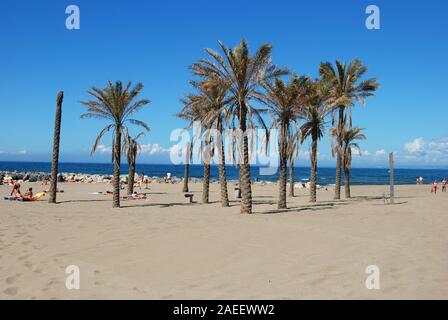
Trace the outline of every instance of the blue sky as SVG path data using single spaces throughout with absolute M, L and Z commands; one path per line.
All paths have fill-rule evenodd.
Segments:
M 355 108 L 353 115 L 355 125 L 367 128 L 368 139 L 360 144 L 365 154 L 354 159 L 354 166 L 386 166 L 386 152 L 396 151 L 398 167 L 448 167 L 448 134 L 444 121 L 448 115 L 446 101 L 448 65 L 446 59 L 448 52 L 446 19 L 448 4 L 445 0 L 417 1 L 297 1 L 207 1 L 203 0 L 177 1 L 21 1 L 3 0 L 0 15 L 0 38 L 2 43 L 0 53 L 0 101 L 3 133 L 0 137 L 0 160 L 50 161 L 56 92 L 61 89 L 65 92 L 61 144 L 61 161 L 109 161 L 110 137 L 104 139 L 104 149 L 91 159 L 89 149 L 104 122 L 78 119 L 85 109 L 78 101 L 88 99 L 86 92 L 92 85 L 103 87 L 108 79 L 145 83 L 142 96 L 153 101 L 149 107 L 138 114 L 153 130 L 140 141 L 147 146 L 139 161 L 147 163 L 168 161 L 169 137 L 172 130 L 186 125 L 173 115 L 181 108 L 179 98 L 189 91 L 188 81 L 192 78 L 188 66 L 204 55 L 203 48 L 217 48 L 217 40 L 222 40 L 226 45 L 233 46 L 244 36 L 253 50 L 266 41 L 273 45 L 273 62 L 301 74 L 316 76 L 320 61 L 350 60 L 357 57 L 369 66 L 368 76 L 377 77 L 381 87 L 376 96 L 368 100 L 365 107 Z M 381 9 L 381 30 L 368 30 L 365 26 L 365 10 L 368 4 L 376 4 Z M 81 30 L 67 30 L 65 7 L 76 4 L 81 10 Z M 319 163 L 325 166 L 333 166 L 328 139 L 324 138 L 319 147 Z M 301 158 L 304 165 L 308 164 L 308 142 L 303 145 Z

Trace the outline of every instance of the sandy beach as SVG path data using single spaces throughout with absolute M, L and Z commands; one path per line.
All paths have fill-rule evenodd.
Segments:
M 50 205 L 45 200 L 29 203 L 0 200 L 0 299 L 294 299 L 448 299 L 448 235 L 447 194 L 429 194 L 429 185 L 396 187 L 396 205 L 385 205 L 382 194 L 387 191 L 387 186 L 352 186 L 352 200 L 333 202 L 333 189 L 318 191 L 318 202 L 314 205 L 308 205 L 308 190 L 299 190 L 294 198 L 288 197 L 288 210 L 276 211 L 277 185 L 253 185 L 255 215 L 242 215 L 231 191 L 231 208 L 221 208 L 218 184 L 211 184 L 210 204 L 186 204 L 179 184 L 151 184 L 148 200 L 122 201 L 122 209 L 112 209 L 111 196 L 88 194 L 109 189 L 107 184 L 62 183 L 58 186 L 66 191 L 58 195 L 59 205 Z M 67 265 L 79 265 L 81 278 L 79 291 L 65 289 Z M 381 290 L 368 290 L 365 285 L 367 265 L 377 265 L 380 270 Z M 196 202 L 201 200 L 201 184 L 190 184 Z M 38 183 L 28 183 L 23 187 L 32 186 L 37 192 L 43 187 Z M 0 194 L 7 195 L 11 187 L 1 185 Z

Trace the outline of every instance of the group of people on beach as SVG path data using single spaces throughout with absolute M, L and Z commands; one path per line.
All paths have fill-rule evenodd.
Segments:
M 151 182 L 149 178 L 147 176 L 146 177 L 144 172 L 142 172 L 140 176 L 136 174 L 135 177 L 136 186 L 142 189 L 143 185 L 145 186 L 145 189 L 150 189 L 148 186 Z M 147 199 L 147 194 L 134 191 L 132 194 L 125 196 L 121 197 L 122 200 L 142 200 Z M 174 183 L 173 179 L 171 177 L 171 173 L 168 172 L 164 178 L 164 182 L 167 183 Z M 113 191 L 108 190 L 104 193 L 101 192 L 101 194 L 109 195 L 113 195 Z M 125 189 L 123 188 L 125 187 L 120 184 L 120 189 Z
M 20 189 L 21 185 L 19 183 L 15 183 L 10 194 L 11 197 L 27 199 L 28 200 L 33 200 L 33 188 L 31 187 L 24 193 L 26 194 L 22 194 Z
M 439 180 L 437 179 L 432 183 L 431 188 L 431 193 L 437 194 L 437 190 L 439 189 Z M 442 186 L 441 192 L 446 192 L 447 188 L 447 179 L 445 178 L 444 177 L 441 181 L 441 188 Z M 423 179 L 424 178 L 420 177 L 416 179 L 416 184 L 419 185 L 423 184 Z

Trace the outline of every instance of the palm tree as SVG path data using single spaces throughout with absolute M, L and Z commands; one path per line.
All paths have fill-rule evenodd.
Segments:
M 294 74 L 290 79 L 288 83 L 283 82 L 280 78 L 276 78 L 272 83 L 268 82 L 263 84 L 266 91 L 266 95 L 264 99 L 269 109 L 268 110 L 273 120 L 272 127 L 280 129 L 280 139 L 279 146 L 280 164 L 279 187 L 279 192 L 278 209 L 284 209 L 287 207 L 286 202 L 287 167 L 287 162 L 288 158 L 291 154 L 289 149 L 293 147 L 289 145 L 294 143 L 293 139 L 290 139 L 299 126 L 298 122 L 299 118 L 298 107 L 301 96 L 301 87 L 306 80 L 305 76 L 299 79 Z
M 363 65 L 359 59 L 355 59 L 347 65 L 337 60 L 335 69 L 330 62 L 321 63 L 319 72 L 322 78 L 331 84 L 330 93 L 330 98 L 329 103 L 336 107 L 338 114 L 338 121 L 336 125 L 337 135 L 337 143 L 336 147 L 337 159 L 336 170 L 335 193 L 334 199 L 340 200 L 341 172 L 343 165 L 342 138 L 342 134 L 347 123 L 351 129 L 351 110 L 350 108 L 354 106 L 354 102 L 357 101 L 364 105 L 366 97 L 372 96 L 379 86 L 375 78 L 371 78 L 361 81 L 362 76 L 367 72 L 367 67 Z
M 221 193 L 221 203 L 223 207 L 228 207 L 229 203 L 227 183 L 226 172 L 225 151 L 223 139 L 223 131 L 225 122 L 229 121 L 228 117 L 225 113 L 226 107 L 233 102 L 233 97 L 226 97 L 229 89 L 228 84 L 215 78 L 207 78 L 198 87 L 201 94 L 202 102 L 208 112 L 203 120 L 205 123 L 214 127 L 217 131 L 216 137 L 211 137 L 216 139 L 216 146 L 218 150 L 219 160 L 219 178 Z
M 122 149 L 122 152 L 126 154 L 127 159 L 129 167 L 128 174 L 128 183 L 127 194 L 129 195 L 133 194 L 134 190 L 135 167 L 137 155 L 141 148 L 140 144 L 137 141 L 140 137 L 144 135 L 144 132 L 140 132 L 136 137 L 127 136 L 124 141 Z
M 287 151 L 289 164 L 289 179 L 290 183 L 289 196 L 294 197 L 295 195 L 294 184 L 295 186 L 295 173 L 294 162 L 298 155 L 301 138 L 301 134 L 300 127 L 297 131 L 292 133 L 288 139 L 288 147 Z
M 344 170 L 345 182 L 345 198 L 351 198 L 350 187 L 350 175 L 352 155 L 352 149 L 357 150 L 359 154 L 361 154 L 360 145 L 355 141 L 365 140 L 366 138 L 365 134 L 361 133 L 366 129 L 362 128 L 353 127 L 353 128 L 344 130 L 343 135 L 343 144 L 344 162 L 343 166 Z
M 57 96 L 57 102 L 55 118 L 54 136 L 53 145 L 52 167 L 51 171 L 50 192 L 49 203 L 56 203 L 57 184 L 58 168 L 59 151 L 60 139 L 60 131 L 61 125 L 62 107 L 64 92 L 60 91 Z
M 92 148 L 91 155 L 95 152 L 101 140 L 106 133 L 113 129 L 112 156 L 114 165 L 113 180 L 113 207 L 120 207 L 120 170 L 121 150 L 122 136 L 125 140 L 129 136 L 127 125 L 128 123 L 142 127 L 149 132 L 149 126 L 144 122 L 130 117 L 138 111 L 145 105 L 151 102 L 146 99 L 142 99 L 134 101 L 143 88 L 143 83 L 138 83 L 132 90 L 130 81 L 124 88 L 121 80 L 114 83 L 109 81 L 105 89 L 101 89 L 93 86 L 88 92 L 95 100 L 83 101 L 79 102 L 86 106 L 88 112 L 82 115 L 81 118 L 93 118 L 110 121 L 111 123 L 102 129 L 97 138 Z
M 186 97 L 180 100 L 184 105 L 183 109 L 176 115 L 179 117 L 190 122 L 188 127 L 193 127 L 194 122 L 200 122 L 203 129 L 205 129 L 205 141 L 200 140 L 201 146 L 200 150 L 204 164 L 203 179 L 202 203 L 209 203 L 210 165 L 210 156 L 212 151 L 210 149 L 211 141 L 210 130 L 211 124 L 205 124 L 204 119 L 210 111 L 209 105 L 204 104 L 204 97 L 199 94 L 188 94 Z M 197 82 L 192 82 L 190 83 L 197 91 L 200 86 Z M 196 142 L 192 140 L 192 144 Z M 185 170 L 189 170 L 189 164 L 187 169 Z M 191 155 L 187 155 L 188 158 Z
M 328 88 L 324 81 L 318 81 L 309 82 L 304 104 L 302 108 L 301 115 L 305 122 L 301 127 L 302 137 L 303 140 L 311 136 L 311 151 L 310 155 L 311 163 L 310 188 L 310 202 L 316 202 L 317 169 L 317 156 L 318 142 L 323 136 L 325 124 L 325 118 L 332 110 L 331 106 L 327 104 L 328 94 Z
M 243 38 L 234 49 L 225 47 L 220 41 L 219 43 L 223 56 L 211 49 L 205 49 L 209 59 L 202 58 L 198 63 L 193 63 L 192 68 L 195 75 L 202 76 L 208 78 L 217 78 L 224 82 L 228 83 L 230 94 L 234 99 L 236 103 L 229 106 L 229 114 L 236 115 L 242 135 L 241 143 L 242 157 L 239 162 L 240 174 L 240 185 L 242 194 L 241 209 L 241 213 L 249 214 L 252 213 L 252 197 L 249 158 L 248 140 L 246 132 L 248 125 L 248 121 L 258 120 L 260 123 L 264 124 L 263 120 L 258 110 L 252 106 L 250 100 L 260 98 L 259 92 L 260 84 L 267 80 L 272 79 L 286 73 L 286 71 L 275 67 L 271 63 L 271 52 L 272 48 L 270 44 L 263 44 L 252 57 L 249 53 L 248 43 Z
M 192 157 L 192 143 L 190 140 L 186 145 L 186 154 L 185 165 L 184 174 L 183 187 L 182 192 L 189 192 L 189 184 L 188 186 L 189 178 L 189 164 Z

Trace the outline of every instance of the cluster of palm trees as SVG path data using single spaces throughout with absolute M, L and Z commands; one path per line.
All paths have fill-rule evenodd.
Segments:
M 257 128 L 269 131 L 274 128 L 280 132 L 279 151 L 280 167 L 278 209 L 287 208 L 287 169 L 289 161 L 290 177 L 290 195 L 294 197 L 294 161 L 297 157 L 300 145 L 307 139 L 311 139 L 311 149 L 310 202 L 316 202 L 317 168 L 317 156 L 318 142 L 324 135 L 327 116 L 331 116 L 333 128 L 329 131 L 334 141 L 332 151 L 337 158 L 335 192 L 335 199 L 340 199 L 341 171 L 344 170 L 346 198 L 350 197 L 350 174 L 352 149 L 360 149 L 356 141 L 364 139 L 363 128 L 353 128 L 351 110 L 357 102 L 364 104 L 365 98 L 372 95 L 379 88 L 375 78 L 361 80 L 368 68 L 357 59 L 347 64 L 336 61 L 335 67 L 330 63 L 321 63 L 319 70 L 319 78 L 315 79 L 305 76 L 298 76 L 286 69 L 277 67 L 272 63 L 271 54 L 272 48 L 270 44 L 264 44 L 251 56 L 246 40 L 241 40 L 235 48 L 228 48 L 219 42 L 221 53 L 209 49 L 205 49 L 206 57 L 191 65 L 192 74 L 199 80 L 190 82 L 195 93 L 188 94 L 181 101 L 184 107 L 177 116 L 188 121 L 190 127 L 198 120 L 206 131 L 213 128 L 222 133 L 224 126 L 239 130 L 239 185 L 241 189 L 241 213 L 252 213 L 252 197 L 247 130 Z M 221 201 L 223 206 L 229 206 L 225 167 L 225 157 L 221 133 L 216 136 L 206 135 L 201 142 L 202 159 L 204 163 L 203 202 L 208 203 L 209 196 L 210 158 L 217 151 L 219 156 L 219 177 L 221 189 Z M 192 145 L 197 141 L 189 141 L 187 148 L 187 155 L 183 191 L 188 191 L 188 164 L 191 157 Z M 269 115 L 272 121 L 267 125 L 265 114 Z M 289 80 L 284 80 L 285 75 L 289 75 Z
M 237 146 L 238 154 L 239 185 L 241 193 L 241 213 L 252 213 L 252 197 L 249 155 L 249 143 L 247 133 L 249 129 L 264 129 L 268 137 L 272 128 L 281 133 L 278 145 L 280 164 L 278 209 L 287 208 L 287 170 L 289 161 L 290 188 L 289 194 L 294 197 L 294 161 L 298 156 L 300 145 L 308 138 L 311 142 L 310 202 L 316 202 L 318 141 L 324 136 L 327 119 L 330 115 L 333 128 L 329 129 L 333 142 L 332 154 L 337 157 L 335 191 L 335 199 L 340 199 L 341 173 L 344 169 L 346 198 L 350 198 L 350 175 L 352 151 L 360 148 L 356 141 L 366 139 L 362 128 L 352 127 L 352 110 L 356 102 L 362 103 L 378 89 L 378 82 L 373 78 L 361 80 L 368 68 L 356 59 L 347 64 L 336 61 L 335 65 L 328 62 L 320 64 L 319 78 L 313 79 L 307 76 L 298 76 L 285 68 L 279 68 L 272 63 L 271 54 L 272 48 L 271 44 L 262 44 L 254 54 L 250 54 L 247 42 L 243 38 L 235 48 L 228 48 L 219 41 L 220 53 L 210 49 L 205 49 L 206 57 L 191 65 L 193 76 L 198 79 L 190 82 L 194 92 L 181 99 L 184 108 L 177 115 L 188 122 L 188 128 L 198 121 L 206 132 L 213 128 L 218 135 L 207 134 L 198 141 L 190 140 L 187 146 L 183 192 L 188 192 L 189 167 L 194 144 L 199 142 L 204 168 L 202 202 L 209 203 L 210 160 L 217 153 L 219 160 L 219 176 L 222 206 L 229 206 L 229 200 L 226 176 L 226 162 L 222 134 L 225 127 L 236 129 L 240 133 Z M 126 86 L 120 81 L 108 83 L 104 89 L 93 87 L 87 92 L 94 99 L 80 102 L 88 108 L 81 118 L 92 118 L 110 121 L 108 125 L 101 130 L 92 148 L 93 154 L 106 133 L 112 130 L 112 159 L 114 164 L 113 181 L 113 207 L 120 207 L 120 155 L 125 154 L 129 164 L 128 181 L 128 194 L 133 193 L 136 158 L 140 147 L 137 141 L 149 128 L 145 122 L 131 117 L 139 110 L 151 102 L 146 99 L 137 99 L 144 85 L 139 83 L 133 88 L 129 82 Z M 58 96 L 55 132 L 55 143 L 59 141 L 60 113 L 63 93 Z M 129 125 L 143 127 L 144 131 L 133 137 L 129 132 Z M 57 147 L 53 159 L 57 166 Z M 52 179 L 56 180 L 57 168 Z M 271 119 L 269 126 L 265 118 Z

